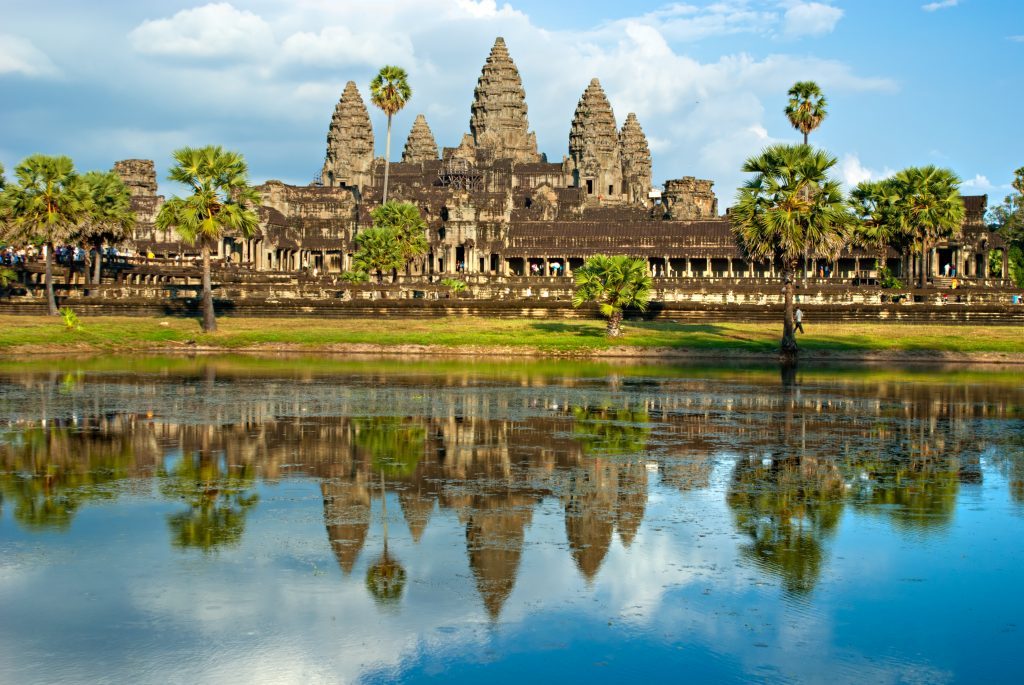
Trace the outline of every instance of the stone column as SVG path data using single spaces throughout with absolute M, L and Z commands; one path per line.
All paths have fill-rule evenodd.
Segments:
M 706 257 L 705 277 L 711 277 L 712 273 L 711 268 L 712 270 L 712 260 L 710 257 Z
M 1001 276 L 1004 280 L 1009 278 L 1008 269 L 1008 249 L 1004 248 L 1002 251 L 1002 269 Z
M 684 258 L 685 276 L 688 278 L 692 278 L 692 267 L 691 258 L 688 257 Z

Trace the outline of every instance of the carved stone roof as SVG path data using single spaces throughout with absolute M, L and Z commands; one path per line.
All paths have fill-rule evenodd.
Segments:
M 157 184 L 155 166 L 153 160 L 130 159 L 115 161 L 113 169 L 121 178 L 133 198 L 149 196 L 155 196 L 157 192 Z
M 577 104 L 571 127 L 569 147 L 570 156 L 577 164 L 579 168 L 586 169 L 587 164 L 599 157 L 618 157 L 619 137 L 614 115 L 610 104 L 598 79 L 593 78 Z
M 528 131 L 527 106 L 519 72 L 509 54 L 503 38 L 497 37 L 478 80 L 471 109 L 470 129 L 476 147 L 490 149 L 495 159 L 510 158 L 517 161 L 534 162 L 542 159 L 538 153 L 535 134 Z
M 652 162 L 648 142 L 635 114 L 629 113 L 619 134 L 624 176 L 628 181 L 637 185 L 638 189 L 642 186 L 647 191 L 651 190 L 652 180 Z
M 423 114 L 418 114 L 415 120 L 406 142 L 402 157 L 402 162 L 415 162 L 432 161 L 438 159 L 438 148 L 431 130 Z
M 335 179 L 351 184 L 357 183 L 356 176 L 367 173 L 373 161 L 374 151 L 374 140 L 372 124 L 363 99 L 354 81 L 348 81 L 334 112 L 327 136 L 327 150 L 323 176 L 333 173 Z M 324 185 L 333 185 L 325 178 Z

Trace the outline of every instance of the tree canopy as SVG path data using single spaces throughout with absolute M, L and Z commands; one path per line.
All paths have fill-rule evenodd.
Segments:
M 608 318 L 607 334 L 611 337 L 621 336 L 621 323 L 624 309 L 631 308 L 645 310 L 650 300 L 652 282 L 647 266 L 646 260 L 622 255 L 596 255 L 586 260 L 583 266 L 575 271 L 575 287 L 572 300 L 573 307 L 578 307 L 587 302 L 597 302 L 602 315 Z
M 812 81 L 801 81 L 794 84 L 788 92 L 789 98 L 785 112 L 792 126 L 803 134 L 805 146 L 808 141 L 808 134 L 819 126 L 827 115 L 827 100 L 816 83 Z
M 894 207 L 895 214 L 901 226 L 913 239 L 913 249 L 922 255 L 922 266 L 919 286 L 925 287 L 929 271 L 930 250 L 939 240 L 954 239 L 960 235 L 965 215 L 965 208 L 959 191 L 960 179 L 950 170 L 929 165 L 922 167 L 910 167 L 899 172 L 892 179 L 896 196 Z

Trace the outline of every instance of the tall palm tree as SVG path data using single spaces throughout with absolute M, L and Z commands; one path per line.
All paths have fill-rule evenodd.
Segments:
M 80 239 L 85 243 L 92 246 L 94 253 L 93 276 L 92 281 L 98 285 L 101 279 L 102 257 L 102 247 L 104 243 L 115 244 L 131 239 L 136 222 L 136 216 L 131 204 L 131 194 L 121 178 L 116 172 L 98 172 L 94 171 L 83 174 L 83 180 L 88 188 L 91 199 L 91 211 L 80 232 Z
M 72 240 L 90 210 L 90 200 L 88 191 L 80 176 L 75 172 L 72 160 L 65 156 L 32 155 L 21 162 L 15 169 L 17 182 L 5 189 L 3 194 L 4 234 L 9 241 L 25 243 L 40 240 L 45 246 L 45 280 L 49 315 L 58 315 L 53 286 L 52 262 L 55 245 Z
M 803 134 L 803 143 L 807 146 L 809 133 L 817 128 L 827 115 L 827 100 L 816 83 L 812 81 L 801 81 L 794 84 L 788 92 L 789 99 L 785 112 L 792 126 Z
M 244 238 L 252 237 L 258 226 L 258 218 L 254 209 L 260 199 L 258 194 L 248 183 L 247 166 L 241 154 L 224 150 L 219 146 L 208 146 L 201 148 L 184 147 L 174 152 L 175 165 L 171 168 L 168 179 L 192 188 L 192 195 L 185 198 L 173 197 L 163 205 L 156 219 L 156 226 L 161 230 L 175 229 L 182 240 L 191 245 L 200 244 L 203 268 L 202 285 L 202 331 L 209 332 L 217 330 L 212 295 L 210 265 L 210 250 L 226 232 L 237 232 Z
M 583 266 L 575 271 L 575 287 L 572 300 L 573 307 L 578 307 L 587 302 L 597 302 L 602 315 L 608 318 L 607 333 L 609 337 L 620 337 L 624 309 L 632 307 L 644 311 L 650 299 L 652 283 L 646 260 L 622 255 L 609 256 L 596 255 L 587 259 Z
M 857 220 L 854 226 L 853 239 L 859 244 L 876 252 L 876 267 L 879 272 L 886 266 L 886 258 L 891 247 L 899 247 L 905 241 L 906 233 L 896 214 L 895 207 L 898 196 L 895 184 L 889 179 L 879 181 L 862 181 L 851 192 L 849 201 Z
M 960 179 L 950 170 L 928 165 L 923 167 L 911 167 L 898 172 L 893 179 L 896 196 L 895 213 L 902 226 L 914 238 L 914 248 L 921 253 L 921 267 L 919 275 L 919 287 L 926 287 L 930 265 L 930 250 L 940 240 L 954 238 L 960 234 L 965 216 L 965 207 L 959 191 Z
M 838 182 L 828 177 L 828 172 L 837 163 L 835 157 L 805 145 L 777 145 L 766 148 L 759 156 L 748 159 L 741 170 L 756 174 L 738 191 L 736 204 L 731 211 L 732 231 L 748 259 L 780 261 L 783 268 L 785 302 L 783 335 L 781 343 L 782 361 L 789 363 L 796 361 L 798 351 L 794 333 L 794 298 L 795 276 L 799 260 L 806 255 L 835 258 L 848 241 L 852 216 L 848 211 Z
M 408 81 L 408 76 L 406 71 L 400 67 L 387 65 L 381 68 L 370 84 L 371 102 L 387 115 L 387 128 L 384 184 L 382 201 L 387 203 L 390 156 L 390 141 L 393 115 L 405 107 L 412 94 Z

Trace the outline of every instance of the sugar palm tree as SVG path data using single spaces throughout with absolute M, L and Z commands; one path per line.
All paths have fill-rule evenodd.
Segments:
M 94 249 L 93 282 L 98 284 L 101 278 L 102 258 L 102 247 L 104 243 L 115 244 L 131 239 L 136 222 L 136 216 L 131 204 L 131 196 L 121 177 L 115 172 L 94 172 L 83 174 L 83 180 L 88 188 L 91 200 L 91 210 L 80 232 L 80 239 Z
M 906 233 L 894 209 L 898 196 L 895 185 L 890 179 L 880 181 L 862 181 L 850 192 L 850 204 L 857 219 L 853 232 L 853 240 L 865 248 L 876 251 L 876 268 L 880 273 L 885 267 L 889 248 L 901 246 L 905 241 Z
M 801 81 L 794 84 L 788 92 L 789 99 L 785 112 L 792 126 L 802 133 L 804 146 L 808 144 L 808 136 L 810 132 L 816 129 L 827 115 L 827 102 L 818 85 L 812 81 Z
M 377 273 L 377 283 L 383 283 L 383 274 L 401 268 L 405 262 L 401 244 L 394 229 L 383 227 L 372 227 L 356 234 L 355 241 L 358 248 L 353 257 L 353 266 L 355 271 L 370 274 Z
M 65 156 L 32 155 L 21 162 L 15 169 L 17 182 L 6 188 L 2 195 L 3 229 L 4 237 L 11 242 L 41 241 L 45 246 L 45 281 L 49 315 L 59 315 L 53 288 L 52 262 L 55 245 L 72 240 L 91 208 L 88 191 L 80 176 L 75 172 L 72 160 Z
M 621 255 L 610 256 L 596 255 L 587 259 L 582 268 L 575 270 L 575 287 L 572 300 L 573 307 L 578 307 L 587 302 L 597 302 L 601 312 L 608 319 L 607 332 L 608 337 L 620 337 L 623 313 L 626 308 L 636 308 L 644 312 L 650 299 L 652 282 L 645 260 Z
M 374 227 L 390 229 L 398 241 L 404 265 L 408 265 L 409 261 L 422 256 L 428 251 L 429 247 L 426 235 L 427 225 L 415 204 L 404 202 L 388 201 L 372 210 L 371 215 Z
M 211 332 L 216 330 L 216 319 L 213 305 L 210 268 L 210 250 L 226 232 L 236 232 L 247 238 L 254 234 L 258 226 L 258 218 L 254 209 L 260 197 L 248 183 L 247 166 L 241 154 L 224 150 L 219 146 L 208 146 L 201 148 L 184 147 L 174 152 L 175 165 L 171 168 L 168 179 L 192 188 L 192 194 L 186 198 L 174 197 L 165 203 L 157 216 L 156 225 L 161 230 L 175 229 L 182 240 L 191 245 L 198 243 L 201 249 L 203 270 L 202 283 L 202 331 Z
M 929 165 L 922 167 L 911 167 L 898 172 L 893 179 L 896 196 L 895 213 L 903 228 L 914 238 L 914 248 L 921 253 L 921 267 L 919 277 L 919 287 L 926 287 L 930 264 L 930 250 L 940 240 L 954 238 L 960 234 L 965 216 L 965 207 L 959 191 L 960 178 L 950 170 Z
M 828 176 L 828 171 L 837 163 L 835 157 L 805 145 L 774 145 L 746 161 L 742 170 L 756 175 L 738 190 L 736 203 L 731 212 L 733 233 L 748 259 L 780 261 L 784 271 L 784 323 L 781 351 L 783 361 L 789 363 L 797 361 L 797 346 L 794 333 L 794 298 L 795 276 L 799 260 L 806 255 L 835 258 L 849 239 L 852 216 L 848 211 L 839 183 Z
M 387 115 L 387 128 L 384 184 L 382 201 L 387 203 L 390 156 L 390 141 L 393 115 L 405 107 L 412 94 L 406 71 L 400 67 L 387 65 L 381 68 L 370 84 L 371 102 Z

